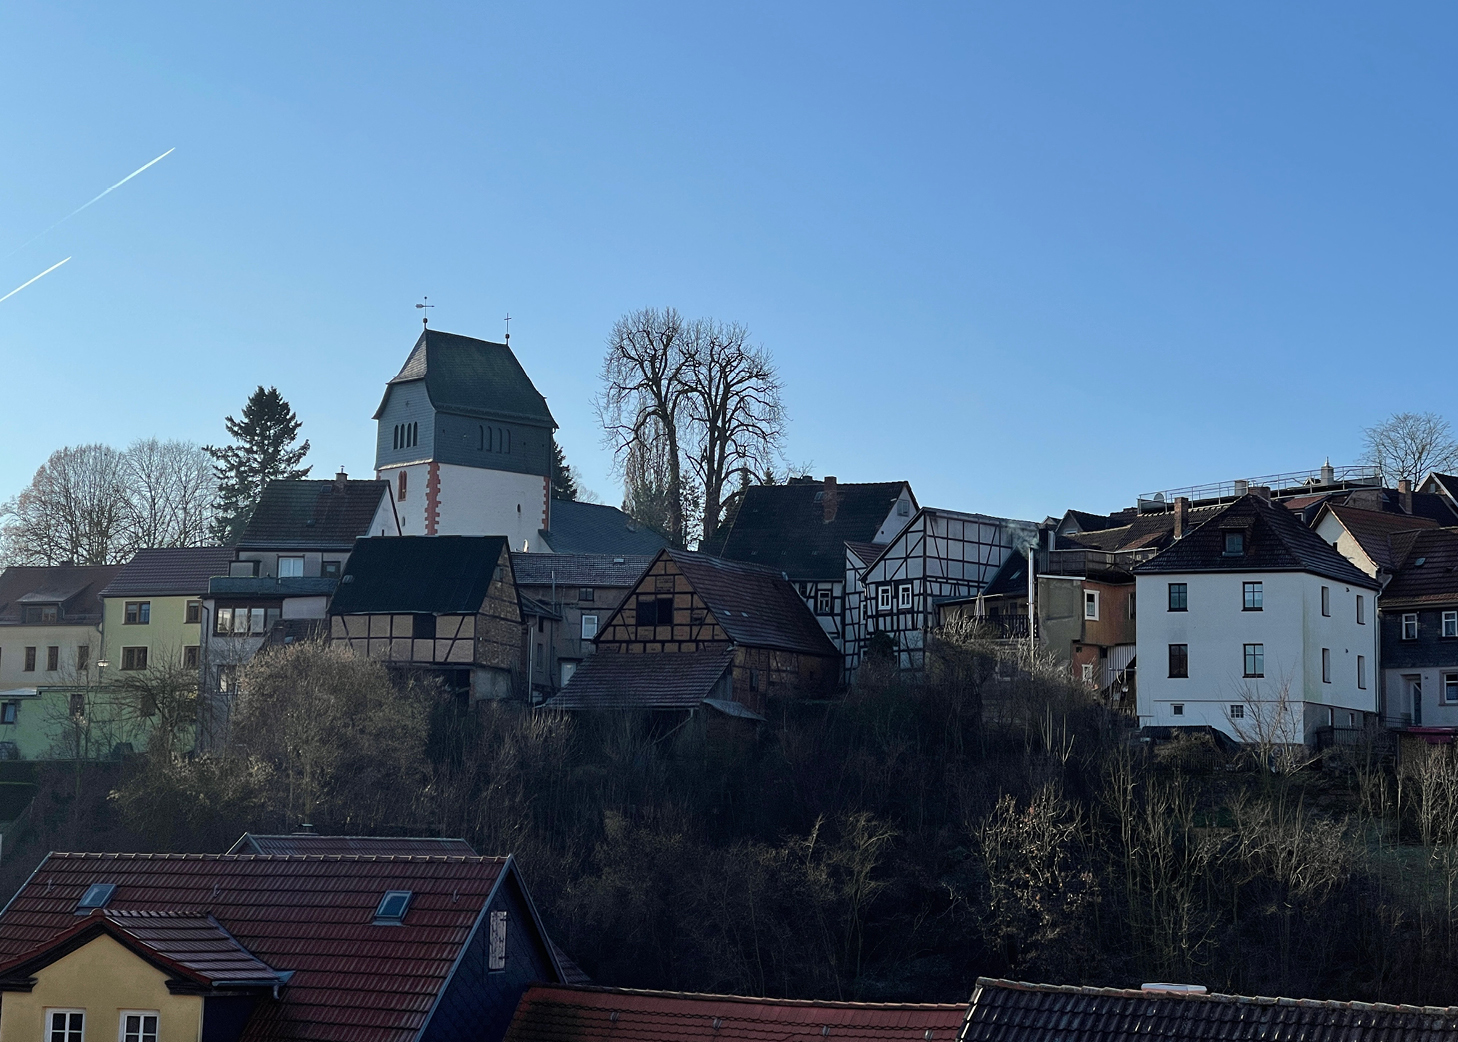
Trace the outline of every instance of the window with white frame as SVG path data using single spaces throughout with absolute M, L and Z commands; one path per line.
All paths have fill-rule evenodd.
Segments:
M 1458 673 L 1445 673 L 1443 680 L 1444 701 L 1447 703 L 1458 703 Z
M 1081 672 L 1082 680 L 1086 683 L 1093 683 L 1095 679 L 1095 667 L 1093 663 L 1084 663 L 1081 667 Z
M 505 969 L 507 952 L 507 912 L 503 910 L 494 910 L 490 913 L 489 930 L 488 970 L 497 971 Z
M 827 615 L 832 612 L 832 590 L 828 588 L 819 588 L 816 593 L 816 610 L 818 614 Z
M 1099 613 L 1099 591 L 1093 590 L 1084 590 L 1084 618 L 1087 620 L 1098 620 L 1100 616 Z
M 119 1042 L 157 1042 L 159 1015 L 157 1011 L 123 1010 L 120 1017 L 119 1034 Z
M 304 577 L 304 558 L 300 556 L 291 556 L 287 557 L 281 556 L 278 560 L 278 577 Z
M 1229 717 L 1232 719 L 1243 719 L 1245 715 L 1245 708 L 1244 704 L 1231 704 L 1229 707 Z
M 898 585 L 897 592 L 897 598 L 898 610 L 908 610 L 912 608 L 912 586 L 909 582 Z
M 1401 640 L 1416 640 L 1418 636 L 1418 615 L 1415 613 L 1406 613 L 1401 616 Z
M 1177 716 L 1184 716 L 1184 704 L 1172 704 L 1171 709 L 1172 715 Z
M 581 640 L 591 640 L 597 635 L 599 620 L 599 616 L 595 614 L 584 614 L 581 618 Z
M 1328 617 L 1331 615 L 1330 599 L 1330 588 L 1326 586 L 1321 586 L 1321 611 L 1322 615 Z
M 70 1009 L 48 1008 L 46 1012 L 47 1042 L 83 1042 L 85 1011 L 81 1009 Z
M 1442 636 L 1446 638 L 1458 637 L 1458 611 L 1444 611 L 1442 614 Z
M 880 585 L 877 591 L 877 611 L 887 611 L 891 610 L 892 604 L 892 587 L 889 585 Z

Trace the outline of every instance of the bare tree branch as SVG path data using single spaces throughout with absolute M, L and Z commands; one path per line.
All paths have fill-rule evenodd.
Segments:
M 1381 423 L 1364 431 L 1365 459 L 1369 464 L 1380 468 L 1387 481 L 1393 482 L 1403 478 L 1418 483 L 1431 471 L 1450 472 L 1458 467 L 1458 444 L 1447 421 L 1433 413 L 1405 413 L 1394 414 Z

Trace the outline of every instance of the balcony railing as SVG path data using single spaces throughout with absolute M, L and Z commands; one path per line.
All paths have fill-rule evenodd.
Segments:
M 1029 618 L 1025 615 L 990 615 L 977 620 L 980 629 L 990 639 L 1027 639 L 1029 635 Z
M 1039 551 L 1037 555 L 1037 570 L 1039 575 L 1060 575 L 1084 577 L 1111 572 L 1128 573 L 1137 565 L 1152 558 L 1159 552 L 1151 547 L 1139 549 L 1113 552 L 1082 549 Z

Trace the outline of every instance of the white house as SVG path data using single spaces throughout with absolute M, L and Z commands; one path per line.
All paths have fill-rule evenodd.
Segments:
M 1215 727 L 1238 741 L 1308 742 L 1320 727 L 1358 727 L 1379 710 L 1377 584 L 1283 506 L 1274 504 L 1257 488 L 1187 534 L 1181 540 L 1135 570 L 1138 605 L 1138 713 L 1141 725 L 1165 727 Z

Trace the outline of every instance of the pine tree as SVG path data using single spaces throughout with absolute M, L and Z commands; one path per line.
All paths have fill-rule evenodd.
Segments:
M 221 545 L 232 545 L 242 533 L 268 481 L 276 479 L 296 480 L 306 477 L 312 468 L 299 466 L 309 449 L 309 441 L 293 446 L 302 423 L 276 388 L 259 386 L 244 406 L 241 421 L 229 416 L 225 418 L 225 428 L 236 444 L 222 447 L 206 446 L 206 451 L 214 460 L 219 483 L 219 498 L 213 534 Z
M 552 498 L 558 500 L 577 500 L 579 491 L 572 468 L 567 462 L 561 446 L 554 439 L 551 493 Z

